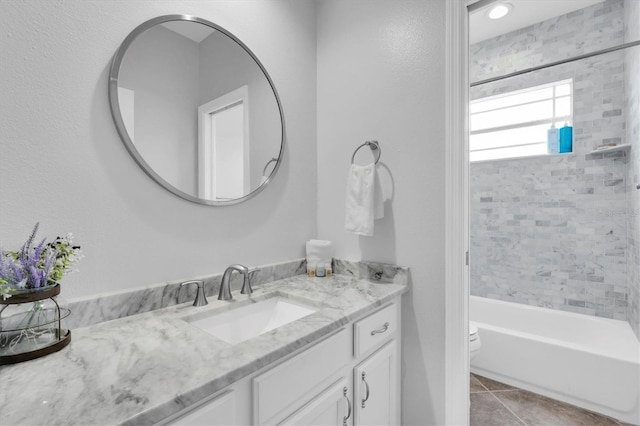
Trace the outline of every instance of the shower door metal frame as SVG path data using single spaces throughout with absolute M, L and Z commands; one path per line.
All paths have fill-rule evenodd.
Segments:
M 579 55 L 561 60 L 555 61 L 545 64 L 517 71 L 507 74 L 482 80 L 476 82 L 470 83 L 470 87 L 474 87 L 480 85 L 502 80 L 540 70 L 593 57 L 612 52 L 637 46 L 640 46 L 640 40 L 629 42 L 615 46 Z

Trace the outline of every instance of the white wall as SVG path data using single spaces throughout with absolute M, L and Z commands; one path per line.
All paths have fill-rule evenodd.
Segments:
M 317 87 L 316 82 L 316 19 L 312 2 L 298 0 L 192 1 L 134 1 L 28 0 L 0 2 L 0 243 L 6 249 L 20 246 L 36 221 L 41 221 L 42 237 L 73 231 L 86 256 L 79 265 L 81 272 L 64 278 L 63 297 L 71 298 L 222 271 L 230 263 L 262 264 L 304 256 L 304 241 L 315 236 L 335 241 L 335 256 L 401 264 L 412 267 L 411 294 L 405 298 L 403 338 L 403 424 L 444 424 L 444 82 L 444 0 L 318 0 Z M 127 153 L 117 134 L 108 108 L 107 79 L 111 59 L 124 37 L 137 25 L 154 16 L 174 13 L 192 14 L 215 22 L 238 36 L 258 55 L 273 79 L 284 104 L 288 141 L 284 162 L 272 184 L 254 199 L 239 205 L 222 208 L 195 205 L 174 196 L 150 180 Z M 367 139 L 378 139 L 382 147 L 381 171 L 385 194 L 394 198 L 385 204 L 385 218 L 376 224 L 376 237 L 356 237 L 343 232 L 346 174 L 353 149 Z
M 411 291 L 403 308 L 403 424 L 444 424 L 444 253 L 445 239 L 444 181 L 445 171 L 444 84 L 445 2 L 417 0 L 325 0 L 318 7 L 318 237 L 334 241 L 336 255 L 346 259 L 390 262 L 411 267 Z M 358 237 L 344 232 L 345 188 L 348 168 L 353 149 L 369 138 L 379 140 L 382 150 L 380 172 L 386 197 L 393 196 L 393 202 L 385 202 L 385 218 L 376 222 L 375 237 Z M 358 159 L 366 160 L 369 153 L 358 153 Z
M 305 241 L 316 236 L 316 97 L 315 16 L 312 2 L 295 0 L 197 1 L 144 1 L 28 0 L 0 2 L 0 245 L 7 249 L 20 247 L 36 222 L 41 221 L 41 236 L 53 237 L 72 231 L 86 256 L 79 265 L 80 272 L 64 278 L 63 295 L 66 299 L 219 272 L 231 263 L 262 264 L 303 257 Z M 208 19 L 231 31 L 247 44 L 268 69 L 282 98 L 288 134 L 284 163 L 271 185 L 256 197 L 243 204 L 223 208 L 196 205 L 172 195 L 147 177 L 127 152 L 119 138 L 109 111 L 107 80 L 112 58 L 125 36 L 138 25 L 155 16 L 174 13 L 189 14 Z

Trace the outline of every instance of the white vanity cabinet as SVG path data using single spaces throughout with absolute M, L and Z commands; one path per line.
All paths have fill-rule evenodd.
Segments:
M 398 373 L 397 368 L 397 341 L 391 341 L 368 358 L 354 369 L 354 396 L 355 400 L 354 421 L 355 426 L 370 425 L 400 425 L 399 414 L 400 391 L 397 382 Z
M 315 397 L 309 403 L 280 424 L 289 426 L 306 425 L 328 425 L 345 426 L 353 424 L 358 426 L 371 425 L 400 425 L 400 390 L 398 380 L 399 366 L 398 361 L 397 340 L 391 340 L 360 364 L 353 369 L 353 383 L 346 378 L 342 378 L 329 388 Z
M 335 425 L 339 426 L 396 425 L 400 425 L 400 383 L 399 379 L 400 367 L 400 300 L 393 303 L 356 322 L 346 330 L 353 333 L 349 343 L 352 349 L 352 357 L 330 387 L 319 392 L 305 405 L 288 418 L 277 424 L 288 425 Z
M 398 302 L 379 310 L 354 324 L 354 352 L 358 363 L 353 372 L 354 394 L 354 425 L 358 426 L 371 425 L 400 425 L 400 385 L 399 381 L 400 363 L 399 352 L 400 328 L 400 303 Z
M 239 381 L 199 404 L 195 409 L 188 409 L 166 420 L 163 424 L 186 425 L 320 425 L 353 426 L 376 425 L 400 425 L 400 329 L 401 307 L 399 298 L 364 318 L 349 324 L 317 343 L 273 367 L 269 367 Z

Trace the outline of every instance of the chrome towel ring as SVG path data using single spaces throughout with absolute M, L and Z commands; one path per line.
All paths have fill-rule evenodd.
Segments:
M 371 141 L 367 141 L 358 147 L 357 147 L 352 156 L 351 160 L 351 164 L 354 164 L 355 156 L 358 151 L 362 148 L 366 146 L 368 146 L 371 150 L 373 155 L 376 156 L 377 153 L 377 159 L 376 157 L 375 163 L 376 165 L 379 161 L 381 156 L 381 149 L 379 144 L 378 141 L 372 140 Z

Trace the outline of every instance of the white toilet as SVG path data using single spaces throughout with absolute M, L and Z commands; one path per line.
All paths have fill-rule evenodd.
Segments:
M 473 360 L 476 355 L 481 347 L 481 342 L 477 326 L 474 322 L 470 321 L 469 324 L 469 342 L 470 360 Z

